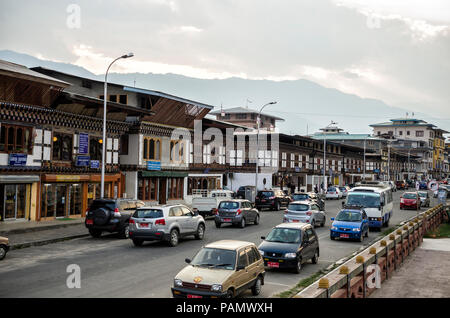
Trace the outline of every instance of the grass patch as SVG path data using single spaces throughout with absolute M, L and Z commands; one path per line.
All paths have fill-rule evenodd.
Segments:
M 427 232 L 425 236 L 423 237 L 428 238 L 450 238 L 450 223 L 443 223 L 436 229 L 432 231 Z
M 382 232 L 382 236 L 386 236 L 390 234 L 398 228 L 398 226 L 396 227 L 390 227 Z

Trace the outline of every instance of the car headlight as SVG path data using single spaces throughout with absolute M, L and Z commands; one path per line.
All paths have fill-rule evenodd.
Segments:
M 211 287 L 211 291 L 216 292 L 221 292 L 222 290 L 222 285 L 218 284 L 213 284 Z
M 178 279 L 174 279 L 174 286 L 177 287 L 182 287 L 183 285 L 183 284 L 182 280 Z
M 259 250 L 259 253 L 262 255 L 260 256 L 264 256 L 264 251 L 263 250 Z
M 357 232 L 361 231 L 360 230 L 360 228 L 353 228 L 352 231 Z
M 285 256 L 285 258 L 296 258 L 297 256 L 297 254 L 295 253 L 286 253 Z
M 332 225 L 331 230 L 337 230 L 339 229 L 335 226 L 333 226 Z

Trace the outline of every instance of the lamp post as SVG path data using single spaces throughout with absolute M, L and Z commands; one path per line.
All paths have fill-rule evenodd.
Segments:
M 110 63 L 105 74 L 104 89 L 104 95 L 103 124 L 103 128 L 102 151 L 102 158 L 101 181 L 101 196 L 102 200 L 104 197 L 104 193 L 105 173 L 105 167 L 106 155 L 105 157 L 106 149 L 106 125 L 107 103 L 107 78 L 110 67 L 118 60 L 123 58 L 123 59 L 132 57 L 135 55 L 132 53 L 128 53 L 117 58 Z
M 276 101 L 270 102 L 262 106 L 258 114 L 257 119 L 257 137 L 256 135 L 257 140 L 256 159 L 256 164 L 255 183 L 255 196 L 257 193 L 258 178 L 259 164 L 259 140 L 260 122 L 261 118 L 260 120 L 261 113 L 264 108 L 269 105 L 272 105 L 278 103 Z
M 364 165 L 363 168 L 363 181 L 366 181 L 366 137 L 364 140 L 364 157 L 363 162 L 364 160 L 363 165 Z
M 390 181 L 390 143 L 388 140 L 388 181 Z

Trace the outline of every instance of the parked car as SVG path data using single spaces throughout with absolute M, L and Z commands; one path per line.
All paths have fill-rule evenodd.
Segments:
M 135 246 L 141 246 L 144 241 L 166 241 L 172 247 L 178 245 L 179 239 L 189 236 L 193 236 L 199 240 L 203 239 L 206 227 L 204 218 L 197 213 L 192 211 L 187 207 L 181 204 L 166 205 L 147 207 L 142 207 L 136 210 L 129 221 L 129 236 L 132 240 Z
M 246 199 L 252 201 L 254 200 L 254 198 L 250 198 L 250 196 L 246 197 L 246 193 L 255 193 L 255 186 L 249 186 L 251 185 L 246 186 L 240 186 L 236 193 L 236 198 L 239 199 Z M 255 194 L 252 195 L 255 196 Z
M 173 297 L 178 298 L 234 298 L 247 289 L 251 289 L 253 295 L 258 296 L 264 283 L 265 271 L 262 257 L 253 243 L 233 240 L 223 240 L 208 244 L 199 251 L 192 260 L 188 259 L 185 260 L 188 265 L 175 276 L 174 285 L 171 289 Z
M 259 245 L 258 249 L 263 257 L 265 266 L 271 268 L 286 268 L 293 269 L 295 273 L 299 273 L 302 269 L 302 265 L 310 259 L 313 264 L 317 264 L 320 254 L 319 243 L 319 239 L 314 229 L 310 224 L 300 223 L 283 223 L 273 228 L 266 237 L 261 237 L 264 241 Z
M 232 200 L 222 201 L 219 205 L 218 210 L 215 216 L 215 224 L 217 228 L 220 228 L 222 224 L 228 224 L 237 225 L 243 229 L 248 223 L 252 223 L 258 225 L 260 220 L 260 216 L 259 212 L 249 200 L 236 199 Z
M 406 192 L 401 196 L 400 203 L 400 209 L 412 209 L 419 210 L 421 206 L 421 201 L 418 192 Z
M 405 190 L 408 189 L 408 185 L 407 184 L 405 181 L 396 181 L 395 184 L 397 188 L 397 189 L 401 190 Z
M 321 211 L 324 211 L 325 209 L 325 201 L 321 198 L 316 193 L 312 192 L 304 193 L 306 192 L 302 192 L 298 193 L 295 193 L 291 195 L 292 200 L 295 201 L 305 201 L 309 200 L 314 202 L 318 204 Z
M 292 223 L 302 222 L 303 223 L 309 223 L 314 227 L 317 225 L 324 226 L 326 221 L 326 216 L 324 211 L 321 211 L 317 203 L 310 201 L 295 201 L 290 203 L 284 213 L 283 222 Z
M 422 181 L 422 182 L 419 183 L 419 190 L 428 190 L 428 186 L 427 182 Z
M 262 208 L 268 208 L 272 210 L 278 211 L 281 207 L 285 207 L 291 202 L 291 198 L 282 191 L 280 190 L 264 190 L 262 191 L 258 191 L 255 201 L 256 208 L 259 210 Z
M 215 214 L 220 203 L 224 200 L 228 200 L 234 198 L 234 192 L 229 190 L 214 190 L 210 192 L 210 196 L 206 197 L 193 197 L 192 202 L 192 206 L 193 210 L 197 212 L 204 217 L 213 215 Z
M 349 189 L 350 191 L 350 188 L 346 186 L 341 186 L 343 187 L 338 187 L 341 192 L 342 192 L 342 196 L 343 198 L 347 197 L 348 191 Z
M 326 199 L 342 199 L 342 193 L 339 189 L 338 187 L 332 186 L 330 187 L 328 187 L 326 194 Z
M 430 207 L 430 196 L 428 192 L 429 191 L 420 191 L 418 192 L 421 202 L 421 206 L 426 207 Z
M 333 240 L 337 238 L 342 239 L 356 239 L 363 243 L 364 237 L 368 237 L 369 229 L 369 222 L 368 217 L 364 209 L 360 210 L 356 209 L 352 209 L 344 209 L 339 212 L 335 218 L 330 218 L 333 222 L 330 229 L 330 239 Z
M 392 181 L 388 181 L 390 186 L 391 186 L 391 190 L 394 192 L 398 191 L 397 190 L 396 184 Z
M 0 235 L 0 260 L 3 260 L 6 256 L 6 255 L 10 248 L 9 241 L 9 239 L 5 237 L 1 237 Z
M 127 199 L 97 199 L 99 200 L 94 200 L 86 212 L 85 225 L 91 235 L 92 236 L 97 238 L 101 236 L 103 232 L 118 233 L 121 238 L 128 238 L 129 234 L 129 219 L 136 209 L 145 205 L 144 201 Z

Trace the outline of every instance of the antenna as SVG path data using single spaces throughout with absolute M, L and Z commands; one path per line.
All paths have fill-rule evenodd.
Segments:
M 252 101 L 247 98 L 246 101 L 246 108 L 248 108 L 248 103 L 252 103 Z
M 223 103 L 221 103 L 221 117 L 224 117 L 225 115 L 224 111 L 223 110 Z

